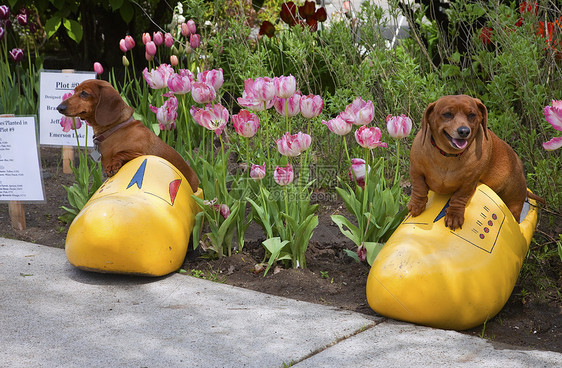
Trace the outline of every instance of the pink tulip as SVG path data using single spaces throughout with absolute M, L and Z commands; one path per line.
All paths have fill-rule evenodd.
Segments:
M 275 85 L 273 79 L 266 77 L 259 77 L 255 79 L 253 86 L 255 98 L 261 101 L 268 101 L 272 100 L 275 96 Z
M 337 117 L 328 121 L 322 120 L 322 124 L 326 125 L 330 131 L 336 134 L 341 136 L 346 135 L 351 131 L 353 125 L 349 123 L 348 123 L 339 116 L 337 116 Z
M 362 147 L 372 149 L 378 147 L 387 147 L 386 143 L 380 141 L 382 134 L 381 130 L 377 127 L 371 127 L 369 128 L 365 126 L 361 126 L 355 133 L 355 137 L 358 144 Z
M 125 39 L 121 39 L 119 42 L 119 46 L 122 52 L 124 52 L 124 53 L 128 51 L 126 44 Z
M 562 100 L 553 100 L 551 106 L 546 106 L 544 109 L 544 115 L 548 123 L 551 124 L 553 128 L 559 131 L 562 131 Z M 544 142 L 543 145 L 544 149 L 551 151 L 562 147 L 562 137 L 555 137 L 548 141 L 549 142 Z
M 148 61 L 152 61 L 154 58 L 154 56 L 149 54 L 150 53 L 145 52 L 145 59 Z
M 136 44 L 133 37 L 129 35 L 128 34 L 125 38 L 125 43 L 127 50 L 132 50 Z
M 151 37 L 149 33 L 143 33 L 142 38 L 144 46 L 145 45 L 149 42 L 152 41 Z
M 237 114 L 232 116 L 232 122 L 236 132 L 241 136 L 249 138 L 254 136 L 257 132 L 260 126 L 259 120 L 257 115 L 251 113 L 247 110 L 243 110 Z
M 275 96 L 282 98 L 288 98 L 295 94 L 296 90 L 296 78 L 290 74 L 289 76 L 285 76 L 277 77 L 273 78 L 275 89 Z
M 412 120 L 403 114 L 399 116 L 394 116 L 388 115 L 386 119 L 387 129 L 389 133 L 392 138 L 399 139 L 407 137 L 410 133 L 412 128 Z
M 365 160 L 358 158 L 352 158 L 351 161 L 351 167 L 348 173 L 351 181 L 355 181 L 361 188 L 364 188 L 365 182 L 366 169 Z M 370 167 L 369 170 L 370 172 Z
M 171 55 L 170 58 L 170 64 L 173 66 L 177 66 L 179 63 L 178 57 L 175 55 Z
M 374 107 L 372 101 L 364 101 L 361 97 L 357 97 L 352 103 L 348 105 L 344 111 L 340 113 L 340 117 L 349 123 L 357 125 L 365 125 L 370 123 L 374 118 Z
M 244 85 L 245 87 L 243 92 L 242 97 L 236 98 L 240 106 L 244 107 L 253 111 L 262 111 L 266 108 L 270 108 L 274 104 L 273 100 L 267 101 L 264 107 L 264 102 L 257 98 L 255 94 L 254 85 L 254 80 L 250 78 L 245 80 Z
M 213 87 L 215 91 L 218 91 L 222 86 L 224 82 L 223 72 L 222 68 L 218 68 L 220 69 L 215 69 L 198 73 L 197 80 L 198 82 L 202 82 L 207 84 Z
M 9 18 L 10 10 L 8 6 L 6 5 L 1 5 L 0 8 L 0 19 L 2 20 L 6 20 Z
M 253 164 L 251 167 L 250 173 L 250 177 L 255 180 L 260 180 L 264 178 L 266 174 L 266 167 L 264 162 L 262 165 L 257 165 Z
M 298 156 L 304 151 L 309 148 L 311 143 L 311 139 L 310 135 L 300 132 L 294 135 L 290 135 L 289 133 L 285 133 L 282 138 L 276 141 L 279 153 L 285 156 L 294 157 Z
M 187 75 L 183 76 L 179 74 L 174 73 L 169 77 L 167 81 L 167 85 L 170 91 L 175 94 L 185 94 L 191 92 L 192 86 L 191 80 Z
M 289 184 L 293 181 L 294 177 L 294 173 L 292 168 L 290 164 L 288 164 L 283 168 L 278 166 L 275 168 L 274 175 L 274 179 L 276 183 L 282 186 L 288 185 Z
M 187 21 L 187 26 L 190 34 L 195 34 L 196 32 L 196 26 L 195 22 L 191 19 Z
M 216 96 L 216 92 L 214 88 L 205 83 L 201 82 L 193 82 L 192 85 L 192 96 L 194 101 L 198 103 L 208 103 L 214 100 Z
M 146 81 L 152 89 L 160 89 L 165 88 L 168 86 L 167 82 L 170 77 L 174 72 L 173 68 L 167 64 L 162 64 L 156 69 L 152 69 L 149 73 L 147 67 L 143 71 L 143 75 Z
M 170 33 L 166 33 L 164 37 L 164 42 L 165 46 L 171 48 L 173 46 L 174 42 L 174 40 L 171 34 Z
M 27 14 L 23 13 L 21 13 L 17 15 L 17 22 L 23 27 L 27 26 L 28 22 L 28 18 Z
M 228 110 L 219 104 L 215 104 L 214 106 L 208 105 L 203 109 L 192 106 L 190 112 L 196 122 L 207 129 L 214 131 L 217 136 L 221 134 L 226 125 L 229 118 L 229 114 Z
M 152 39 L 154 43 L 158 46 L 162 44 L 164 40 L 164 37 L 161 31 L 158 31 L 153 33 L 153 37 Z
M 274 106 L 276 110 L 280 115 L 285 116 L 285 108 L 287 108 L 287 116 L 292 117 L 298 115 L 300 111 L 300 103 L 301 95 L 299 91 L 298 91 L 287 99 L 283 98 L 275 97 L 273 100 Z
M 200 45 L 200 35 L 198 34 L 191 34 L 190 37 L 190 47 L 193 49 L 195 49 L 199 47 Z
M 96 74 L 98 75 L 102 74 L 104 70 L 102 64 L 98 62 L 96 62 L 93 64 L 93 68 Z
M 166 101 L 165 101 L 164 105 L 159 108 L 149 105 L 149 107 L 156 115 L 159 126 L 161 130 L 170 130 L 175 128 L 175 121 L 177 118 L 177 114 L 178 102 L 176 96 L 172 96 Z
M 189 27 L 188 27 L 187 23 L 182 23 L 180 27 L 181 27 L 181 32 L 182 36 L 186 37 L 190 35 Z
M 156 43 L 152 41 L 148 41 L 145 47 L 146 48 L 145 50 L 147 54 L 153 57 L 156 55 L 157 49 Z
M 300 110 L 302 115 L 306 118 L 313 118 L 318 116 L 322 112 L 323 106 L 323 101 L 321 97 L 322 96 L 309 94 L 308 96 L 302 96 L 300 99 Z

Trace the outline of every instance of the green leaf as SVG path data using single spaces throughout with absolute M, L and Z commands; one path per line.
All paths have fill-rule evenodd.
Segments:
M 268 261 L 268 266 L 264 273 L 264 278 L 267 273 L 273 264 L 278 258 L 282 249 L 290 242 L 288 240 L 282 241 L 280 237 L 271 238 L 266 240 L 262 243 L 267 250 L 271 253 L 271 255 Z M 287 256 L 283 256 L 284 259 Z
M 361 235 L 358 228 L 349 221 L 348 219 L 341 215 L 332 215 L 331 218 L 334 223 L 338 226 L 342 234 L 352 240 L 358 247 L 361 243 Z M 350 230 L 345 230 L 344 227 L 345 227 Z
M 123 4 L 123 1 L 125 0 L 109 0 L 110 5 L 113 11 L 120 9 Z
M 123 3 L 119 10 L 122 18 L 127 24 L 130 23 L 133 18 L 134 14 L 134 9 L 129 1 Z
M 59 28 L 61 24 L 61 20 L 60 18 L 55 16 L 47 20 L 44 27 L 47 37 L 48 38 L 52 37 L 56 32 Z
M 357 256 L 357 252 L 347 249 L 342 250 L 349 256 L 354 259 L 357 263 L 359 263 L 361 262 L 358 255 Z
M 67 32 L 70 38 L 74 40 L 76 43 L 80 43 L 82 39 L 83 34 L 83 30 L 81 24 L 78 22 L 74 20 L 69 19 L 65 19 L 63 22 L 64 26 L 67 30 Z
M 372 265 L 375 259 L 384 245 L 385 244 L 374 242 L 364 242 L 363 245 L 365 246 L 366 250 L 366 254 L 367 262 L 371 265 Z
M 196 214 L 195 219 L 195 224 L 192 231 L 193 247 L 194 251 L 198 247 L 200 240 L 201 232 L 203 224 L 204 216 L 204 212 L 200 212 Z

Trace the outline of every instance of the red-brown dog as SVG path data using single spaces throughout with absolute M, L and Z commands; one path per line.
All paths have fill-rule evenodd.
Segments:
M 463 226 L 466 204 L 475 191 L 478 182 L 484 183 L 497 193 L 508 207 L 518 222 L 524 203 L 528 193 L 522 163 L 512 148 L 487 128 L 487 109 L 481 101 L 466 95 L 443 96 L 428 106 L 422 119 L 422 125 L 414 140 L 410 155 L 411 166 L 410 171 L 412 186 L 412 193 L 408 208 L 413 217 L 424 212 L 427 200 L 428 188 L 439 194 L 452 194 L 445 216 L 445 224 L 452 230 Z M 530 198 L 542 199 L 529 193 Z
M 57 108 L 60 113 L 70 117 L 79 117 L 87 122 L 92 126 L 94 133 L 94 140 L 101 155 L 102 168 L 107 176 L 113 176 L 126 162 L 143 155 L 154 155 L 164 158 L 177 168 L 185 176 L 194 192 L 196 192 L 199 184 L 198 178 L 193 170 L 177 152 L 165 143 L 141 122 L 132 118 L 134 110 L 124 102 L 119 93 L 106 81 L 92 79 L 84 81 L 76 87 L 72 96 L 62 102 Z

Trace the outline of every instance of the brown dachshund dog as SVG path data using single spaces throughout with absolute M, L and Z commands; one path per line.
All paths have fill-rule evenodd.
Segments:
M 113 176 L 126 162 L 143 155 L 154 155 L 164 158 L 177 168 L 186 178 L 194 192 L 198 190 L 199 181 L 194 171 L 176 151 L 165 143 L 141 122 L 132 118 L 134 110 L 124 102 L 119 93 L 106 81 L 91 79 L 80 83 L 74 90 L 75 94 L 62 102 L 56 109 L 62 114 L 71 117 L 78 117 L 86 121 L 92 126 L 94 133 L 94 140 L 101 155 L 102 168 L 107 176 Z
M 428 188 L 439 194 L 452 194 L 445 216 L 445 225 L 453 230 L 463 226 L 465 207 L 475 191 L 478 182 L 484 183 L 497 193 L 507 206 L 518 222 L 527 195 L 544 202 L 541 198 L 528 193 L 522 163 L 511 147 L 487 128 L 487 109 L 481 101 L 466 95 L 443 96 L 428 106 L 423 116 L 421 127 L 414 140 L 410 153 L 412 193 L 408 208 L 413 217 L 424 211 L 428 197 Z

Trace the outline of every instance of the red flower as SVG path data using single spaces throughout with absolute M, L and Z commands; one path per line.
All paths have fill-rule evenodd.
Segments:
M 327 20 L 327 13 L 324 7 L 319 7 L 321 8 L 318 8 L 315 14 L 315 19 L 319 22 L 323 22 Z
M 281 7 L 280 17 L 283 21 L 291 26 L 295 25 L 296 24 L 297 16 L 297 8 L 296 4 L 291 1 L 289 2 L 283 3 Z
M 522 1 L 519 8 L 520 13 L 528 12 L 536 15 L 538 10 L 538 3 L 536 2 L 530 2 Z
M 489 27 L 483 27 L 479 36 L 478 36 L 481 41 L 486 45 L 489 45 L 491 42 L 492 33 L 493 29 Z
M 274 25 L 270 22 L 268 21 L 264 21 L 261 25 L 259 31 L 259 35 L 265 35 L 271 38 L 272 37 L 273 37 L 275 33 L 275 29 Z
M 315 2 L 311 1 L 305 1 L 304 5 L 303 5 L 297 8 L 301 17 L 307 20 L 315 14 Z
M 309 28 L 311 32 L 313 32 L 317 31 L 318 27 L 318 23 L 316 19 L 313 17 L 309 17 L 306 21 L 306 23 Z
M 520 27 L 522 26 L 523 18 L 519 18 L 517 22 L 514 24 L 516 27 Z

